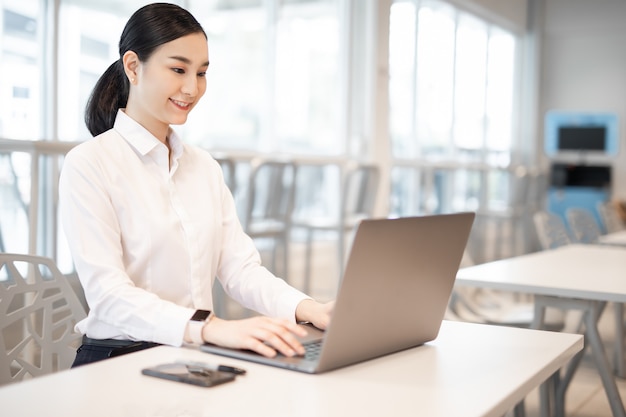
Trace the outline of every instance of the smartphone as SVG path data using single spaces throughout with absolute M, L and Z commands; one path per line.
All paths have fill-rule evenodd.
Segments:
M 159 378 L 205 387 L 211 387 L 235 380 L 236 375 L 232 373 L 206 369 L 195 366 L 190 366 L 183 363 L 168 363 L 142 369 L 142 374 Z

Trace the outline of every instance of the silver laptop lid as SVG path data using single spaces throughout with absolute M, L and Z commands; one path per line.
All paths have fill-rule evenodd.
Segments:
M 330 326 L 326 332 L 323 350 L 318 367 L 318 372 L 358 362 L 423 344 L 436 338 L 444 315 L 473 222 L 474 213 L 456 213 L 452 214 L 390 219 L 377 219 L 365 220 L 359 225 L 352 246 Z
M 474 218 L 474 213 L 457 213 L 453 214 L 391 219 L 374 219 L 361 222 L 356 232 L 329 328 L 322 335 L 315 335 L 323 338 L 321 355 L 316 362 L 300 357 L 290 358 L 280 355 L 270 359 L 252 352 L 204 344 L 199 348 L 203 351 L 309 373 L 320 373 L 420 345 L 436 338 L 445 312 Z

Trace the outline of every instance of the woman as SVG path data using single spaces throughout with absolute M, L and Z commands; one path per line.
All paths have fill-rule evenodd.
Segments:
M 61 175 L 59 194 L 62 221 L 76 268 L 90 308 L 89 315 L 75 326 L 85 336 L 75 361 L 76 366 L 159 344 L 179 346 L 184 343 L 211 343 L 229 347 L 250 349 L 266 356 L 304 354 L 303 348 L 296 337 L 306 334 L 295 322 L 307 320 L 323 330 L 329 322 L 333 303 L 319 303 L 288 285 L 261 266 L 259 254 L 239 223 L 231 194 L 225 184 L 219 165 L 206 151 L 183 143 L 169 125 L 182 125 L 207 88 L 205 74 L 209 66 L 207 38 L 201 26 L 189 12 L 173 4 L 155 3 L 141 8 L 132 15 L 122 33 L 119 45 L 120 58 L 109 67 L 95 86 L 86 109 L 85 121 L 94 138 L 75 147 L 66 157 Z M 264 315 L 241 320 L 223 320 L 211 314 L 213 281 L 217 276 L 226 292 L 238 302 Z

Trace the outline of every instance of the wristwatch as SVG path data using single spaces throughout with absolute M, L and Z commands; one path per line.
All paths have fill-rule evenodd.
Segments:
M 197 309 L 193 315 L 190 319 L 188 325 L 188 334 L 192 342 L 196 344 L 203 344 L 204 340 L 202 336 L 202 330 L 204 326 L 210 319 L 212 314 L 210 310 L 205 310 Z

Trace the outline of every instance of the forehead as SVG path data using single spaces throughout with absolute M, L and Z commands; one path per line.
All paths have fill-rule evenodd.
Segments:
M 194 65 L 205 65 L 208 61 L 208 43 L 203 33 L 200 32 L 184 36 L 163 44 L 158 48 L 157 48 L 152 56 L 153 58 L 164 59 L 176 59 L 183 58 Z

